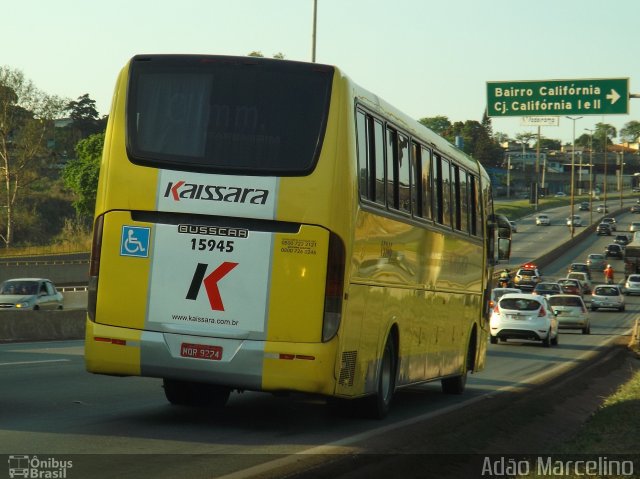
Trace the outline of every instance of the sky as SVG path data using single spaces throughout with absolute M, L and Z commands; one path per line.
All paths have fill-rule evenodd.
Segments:
M 640 0 L 535 0 L 317 0 L 316 62 L 337 65 L 356 82 L 414 118 L 445 116 L 451 121 L 481 120 L 486 106 L 486 82 L 493 81 L 610 78 L 629 78 L 629 93 L 640 93 Z M 19 70 L 43 92 L 73 100 L 87 93 L 95 102 L 100 116 L 108 114 L 117 73 L 134 54 L 185 53 L 244 55 L 257 50 L 269 57 L 281 52 L 289 60 L 312 61 L 313 0 L 102 0 L 24 0 L 11 3 L 9 16 L 0 28 L 0 66 Z M 629 115 L 585 116 L 574 123 L 576 138 L 602 121 L 620 129 L 631 120 L 640 121 L 640 98 L 629 100 Z M 493 130 L 514 137 L 519 133 L 537 133 L 537 127 L 522 126 L 518 117 L 493 118 Z M 574 122 L 561 116 L 559 127 L 542 127 L 542 136 L 572 143 Z

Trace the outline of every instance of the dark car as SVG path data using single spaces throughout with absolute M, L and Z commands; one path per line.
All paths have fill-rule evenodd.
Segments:
M 580 202 L 579 209 L 581 211 L 589 211 L 590 207 L 588 202 L 582 202 L 581 204 Z
M 533 288 L 532 294 L 544 296 L 551 295 L 561 294 L 562 291 L 559 284 L 554 282 L 540 282 Z
M 606 258 L 613 257 L 621 259 L 623 259 L 624 253 L 622 248 L 623 247 L 618 244 L 613 243 L 615 244 L 610 244 L 605 247 L 604 252 Z
M 628 236 L 624 234 L 619 234 L 621 235 L 616 235 L 613 242 L 622 246 L 626 246 L 630 241 Z
M 640 204 L 635 204 L 631 206 L 630 211 L 633 213 L 640 213 Z
M 588 278 L 588 279 L 592 279 L 591 272 L 590 268 L 589 268 L 588 264 L 584 263 L 571 263 L 568 269 L 568 273 L 575 272 L 582 272 L 586 274 Z
M 610 225 L 605 223 L 601 223 L 597 226 L 596 233 L 599 235 L 611 235 L 612 231 Z

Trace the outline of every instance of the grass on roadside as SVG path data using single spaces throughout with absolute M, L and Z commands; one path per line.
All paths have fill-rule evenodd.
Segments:
M 604 450 L 608 454 L 637 454 L 640 448 L 640 369 L 636 369 L 630 380 L 618 388 L 614 394 L 605 399 L 599 410 L 595 412 L 573 439 L 563 444 L 559 453 L 566 454 L 602 454 Z M 640 360 L 640 319 L 636 319 L 628 348 Z
M 92 233 L 87 228 L 70 221 L 67 221 L 62 232 L 56 237 L 52 239 L 51 244 L 45 245 L 27 245 L 13 246 L 9 248 L 4 248 L 0 247 L 0 257 L 16 257 L 25 256 L 48 255 L 76 253 L 83 253 L 91 251 Z
M 599 410 L 595 412 L 575 437 L 563 445 L 557 453 L 566 454 L 614 454 L 637 454 L 640 449 L 640 396 L 640 371 L 636 371 L 632 378 L 610 397 L 606 398 Z

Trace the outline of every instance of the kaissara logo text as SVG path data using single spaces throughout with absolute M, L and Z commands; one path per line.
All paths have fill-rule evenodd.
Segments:
M 182 180 L 174 182 L 169 182 L 164 193 L 164 197 L 179 201 L 183 199 L 210 201 L 218 201 L 234 203 L 244 203 L 262 205 L 266 203 L 269 194 L 269 190 L 240 187 L 231 186 L 213 185 L 190 183 L 189 184 Z

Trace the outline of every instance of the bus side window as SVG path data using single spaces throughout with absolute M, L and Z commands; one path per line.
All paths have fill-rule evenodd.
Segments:
M 433 218 L 432 208 L 433 196 L 432 173 L 432 157 L 431 152 L 428 148 L 421 147 L 422 176 L 421 180 L 423 193 L 422 198 L 423 204 L 422 209 L 423 217 L 429 219 Z
M 387 143 L 386 154 L 387 173 L 386 182 L 386 189 L 387 207 L 390 208 L 398 209 L 398 164 L 397 160 L 398 156 L 397 143 L 397 132 L 387 127 L 386 134 L 386 145 Z
M 451 209 L 452 213 L 452 223 L 453 227 L 457 230 L 461 230 L 461 208 L 460 201 L 461 203 L 460 180 L 460 170 L 458 165 L 452 164 L 451 167 L 451 186 L 452 192 L 451 196 L 452 200 L 452 205 Z
M 398 133 L 398 182 L 399 210 L 405 213 L 411 213 L 411 191 L 410 182 L 409 149 L 409 139 L 404 135 Z
M 420 145 L 412 141 L 411 144 L 411 181 L 412 185 L 411 192 L 411 209 L 415 217 L 423 217 L 423 205 L 421 199 L 423 197 L 422 172 L 422 162 Z
M 359 110 L 356 113 L 357 145 L 357 151 L 359 178 L 359 183 L 360 197 L 363 198 L 371 199 L 372 195 L 369 188 L 371 174 L 368 151 L 369 151 L 369 141 L 367 131 L 367 119 L 365 113 Z
M 375 202 L 383 206 L 385 205 L 385 185 L 386 187 L 385 174 L 384 145 L 384 130 L 382 122 L 374 118 L 374 149 L 375 163 L 374 173 L 375 175 Z
M 471 175 L 468 175 L 469 191 L 469 199 L 470 229 L 471 234 L 475 236 L 481 236 L 483 231 L 481 221 L 481 216 L 480 205 L 481 205 L 479 193 L 478 182 L 475 176 Z
M 433 179 L 433 214 L 436 222 L 442 224 L 443 222 L 443 211 L 442 198 L 443 194 L 442 173 L 442 164 L 440 156 L 436 154 L 434 156 Z
M 442 202 L 441 206 L 442 212 L 441 224 L 448 226 L 452 226 L 452 181 L 450 169 L 450 162 L 442 157 L 440 158 L 441 170 L 441 184 Z
M 469 222 L 470 211 L 469 204 L 469 188 L 467 178 L 467 173 L 465 170 L 459 169 L 459 183 L 458 181 L 459 188 L 459 210 L 460 230 L 466 233 L 470 233 Z

